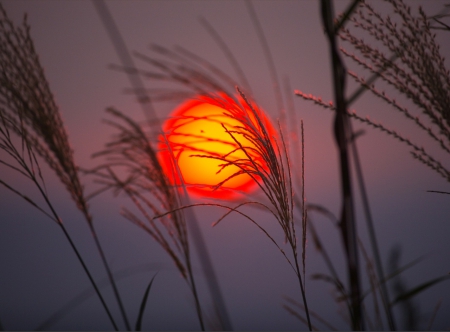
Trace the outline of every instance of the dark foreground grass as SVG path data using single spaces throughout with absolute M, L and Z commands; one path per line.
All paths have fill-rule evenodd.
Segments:
M 390 16 L 384 17 L 368 2 L 353 0 L 343 15 L 335 16 L 331 0 L 321 0 L 321 17 L 329 47 L 335 101 L 326 104 L 320 98 L 296 90 L 295 95 L 335 112 L 334 131 L 340 163 L 341 195 L 341 213 L 337 218 L 324 207 L 306 202 L 304 158 L 305 144 L 303 122 L 298 125 L 292 105 L 292 91 L 288 87 L 288 96 L 283 94 L 274 62 L 264 32 L 251 2 L 246 2 L 249 15 L 263 50 L 274 88 L 274 95 L 280 116 L 276 132 L 269 128 L 242 69 L 220 36 L 205 19 L 202 23 L 223 51 L 235 71 L 236 79 L 200 56 L 181 48 L 170 49 L 154 45 L 150 54 L 134 53 L 141 65 L 135 65 L 103 1 L 96 0 L 96 7 L 123 63 L 113 67 L 128 74 L 145 114 L 144 124 L 113 108 L 108 109 L 107 124 L 115 128 L 116 134 L 95 157 L 100 160 L 97 167 L 83 171 L 100 187 L 88 197 L 85 192 L 64 125 L 34 48 L 27 22 L 15 27 L 0 3 L 0 164 L 26 178 L 37 188 L 45 203 L 41 206 L 0 176 L 0 184 L 12 193 L 19 196 L 56 223 L 61 229 L 87 276 L 114 329 L 121 329 L 117 321 L 121 319 L 126 330 L 142 330 L 142 320 L 155 276 L 151 279 L 141 301 L 136 324 L 129 321 L 119 291 L 98 237 L 88 203 L 89 198 L 107 191 L 126 195 L 134 207 L 121 209 L 122 216 L 148 234 L 168 255 L 191 291 L 200 329 L 232 329 L 213 264 L 199 230 L 187 226 L 196 221 L 190 209 L 195 206 L 209 205 L 227 209 L 216 225 L 233 212 L 242 215 L 264 233 L 291 266 L 298 281 L 300 293 L 287 298 L 283 307 L 310 330 L 317 329 L 318 323 L 334 330 L 333 325 L 309 307 L 305 288 L 306 270 L 306 238 L 310 238 L 325 262 L 330 274 L 312 275 L 316 279 L 331 282 L 340 294 L 340 302 L 345 303 L 351 330 L 383 329 L 386 321 L 389 330 L 398 329 L 392 308 L 400 303 L 409 317 L 408 328 L 418 327 L 408 300 L 448 277 L 438 277 L 412 288 L 405 288 L 400 274 L 410 266 L 399 267 L 398 255 L 393 255 L 390 274 L 386 275 L 381 260 L 356 145 L 358 134 L 353 131 L 351 122 L 353 118 L 378 129 L 406 144 L 415 158 L 449 181 L 450 173 L 445 164 L 432 156 L 423 148 L 392 129 L 348 110 L 364 91 L 370 91 L 424 131 L 444 152 L 450 153 L 450 75 L 433 33 L 432 28 L 450 29 L 444 22 L 445 14 L 428 17 L 420 7 L 416 13 L 401 0 L 386 0 L 400 24 L 393 23 Z M 263 195 L 241 199 L 235 206 L 222 202 L 191 204 L 173 150 L 173 146 L 153 112 L 158 102 L 185 100 L 199 96 L 209 103 L 224 108 L 224 115 L 239 121 L 239 125 L 229 126 L 223 124 L 223 129 L 232 139 L 232 152 L 221 156 L 192 150 L 191 158 L 212 158 L 222 162 L 218 172 L 236 166 L 237 172 L 210 189 L 216 190 L 226 186 L 229 180 L 244 173 L 251 176 Z M 89 227 L 95 246 L 114 292 L 114 300 L 120 311 L 120 316 L 115 318 L 100 288 L 48 196 L 40 166 L 43 161 L 64 185 Z M 338 229 L 345 252 L 347 282 L 340 277 L 313 224 L 308 222 L 308 211 L 317 211 L 327 216 Z M 371 241 L 371 253 L 359 239 L 354 212 L 355 192 L 351 164 L 354 166 Z M 194 255 L 199 256 L 215 306 L 212 317 L 207 317 L 200 297 L 192 262 Z M 253 206 L 266 210 L 281 228 L 286 243 L 280 243 L 249 214 L 240 210 L 244 206 Z M 426 123 L 375 85 L 380 79 L 406 97 L 426 116 Z M 158 157 L 160 146 L 172 157 L 172 176 L 167 176 Z M 384 45 L 385 53 L 354 34 L 360 28 Z M 171 83 L 173 87 L 148 91 L 143 88 L 143 79 L 150 79 L 154 84 Z M 346 69 L 343 57 L 366 69 L 370 77 Z M 346 93 L 346 78 L 354 79 L 361 87 L 347 98 Z M 392 279 L 397 293 L 389 295 L 386 283 Z M 365 291 L 360 277 L 365 272 L 370 289 Z M 339 42 L 346 43 L 360 54 L 339 47 Z M 366 300 L 372 298 L 373 313 L 368 312 Z M 242 151 L 244 156 L 238 159 L 231 157 L 234 151 Z M 301 167 L 292 168 L 293 160 L 300 160 Z M 361 270 L 361 262 L 365 262 L 366 270 Z

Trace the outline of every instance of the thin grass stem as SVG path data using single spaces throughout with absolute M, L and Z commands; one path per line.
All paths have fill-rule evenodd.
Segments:
M 219 320 L 225 329 L 231 330 L 231 325 L 217 277 L 215 272 L 199 227 L 196 220 L 195 215 L 191 214 L 189 225 L 191 226 L 192 234 L 202 266 L 212 296 L 216 307 Z M 112 16 L 103 0 L 93 0 L 99 15 L 101 17 L 105 27 L 120 59 L 124 68 L 135 68 L 133 60 Z M 171 149 L 166 137 L 162 130 L 159 120 L 155 113 L 140 76 L 135 72 L 131 72 L 127 71 L 128 77 L 132 86 L 134 91 L 138 94 L 139 101 L 149 124 L 156 121 L 157 129 L 163 137 L 168 148 Z M 184 197 L 180 197 L 181 200 L 188 200 L 186 189 Z M 198 296 L 194 292 L 194 296 L 198 302 Z M 197 312 L 199 318 L 202 317 L 201 312 Z M 197 290 L 193 286 L 192 291 Z M 200 306 L 195 306 L 199 310 Z M 202 327 L 204 322 L 201 322 Z
M 280 86 L 277 72 L 274 60 L 271 51 L 260 22 L 257 15 L 251 0 L 246 0 L 247 9 L 251 19 L 254 26 L 264 54 L 271 77 L 272 82 L 276 101 L 278 110 L 280 111 L 284 111 L 284 105 Z
M 383 305 L 391 332 L 396 330 L 396 326 L 390 304 L 389 295 L 386 283 L 380 281 L 385 279 L 376 233 L 373 220 L 363 174 L 355 138 L 353 139 L 351 145 L 351 150 L 353 157 L 357 179 L 359 185 L 362 202 L 367 224 L 370 241 L 372 248 L 372 252 L 374 257 L 376 270 L 378 275 L 378 279 L 377 281 L 380 288 L 380 292 Z
M 75 253 L 84 270 L 87 275 L 99 298 L 115 330 L 117 331 L 119 330 L 117 325 L 99 289 L 89 270 L 77 248 L 66 228 L 56 212 L 47 195 L 37 181 L 34 182 L 45 201 L 51 212 L 56 220 L 58 225 L 62 230 L 71 247 Z
M 348 271 L 351 302 L 351 306 L 352 328 L 357 331 L 364 328 L 361 305 L 359 269 L 356 224 L 354 214 L 350 167 L 348 151 L 348 143 L 351 136 L 347 111 L 347 104 L 344 96 L 346 77 L 345 75 L 346 71 L 338 51 L 336 36 L 334 28 L 334 17 L 333 4 L 331 0 L 321 0 L 322 19 L 329 43 L 330 51 L 330 56 L 332 65 L 334 94 L 336 106 L 336 113 L 334 123 L 334 129 L 335 139 L 338 147 L 339 155 L 341 178 L 342 202 L 342 211 L 340 224 L 343 242 L 346 249 L 347 267 Z

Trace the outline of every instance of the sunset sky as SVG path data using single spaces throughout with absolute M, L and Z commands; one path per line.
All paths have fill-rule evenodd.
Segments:
M 37 52 L 66 126 L 77 163 L 84 168 L 92 168 L 100 162 L 91 155 L 101 150 L 114 132 L 101 121 L 109 117 L 104 110 L 111 105 L 139 122 L 146 120 L 135 97 L 126 91 L 131 86 L 125 73 L 110 68 L 111 64 L 121 64 L 92 1 L 3 0 L 2 4 L 10 17 L 18 24 L 26 12 Z M 427 193 L 427 190 L 450 191 L 448 182 L 412 157 L 407 146 L 380 132 L 355 122 L 354 128 L 366 131 L 357 141 L 385 270 L 393 247 L 401 247 L 401 265 L 422 257 L 422 261 L 402 274 L 408 288 L 449 273 L 450 236 L 450 195 Z M 0 186 L 0 323 L 5 330 L 33 330 L 60 308 L 91 285 L 58 227 L 23 200 Z M 243 68 L 258 103 L 275 123 L 281 114 L 277 111 L 271 76 L 258 37 L 244 1 L 149 1 L 106 1 L 129 51 L 155 56 L 148 46 L 155 44 L 168 48 L 180 46 L 202 57 L 236 79 L 233 69 L 224 54 L 199 21 L 203 17 L 215 28 Z M 285 295 L 301 301 L 295 274 L 274 245 L 253 224 L 234 213 L 215 227 L 210 226 L 226 211 L 211 207 L 199 207 L 194 209 L 217 273 L 233 328 L 237 330 L 287 330 L 306 329 L 305 325 L 282 308 Z M 194 330 L 199 328 L 190 291 L 168 256 L 148 235 L 119 215 L 120 208 L 129 204 L 125 197 L 106 193 L 90 201 L 95 226 L 114 272 L 131 269 L 131 274 L 117 282 L 133 326 L 145 288 L 154 274 L 159 271 L 152 288 L 143 324 L 145 330 Z M 329 52 L 320 17 L 319 1 L 254 1 L 254 6 L 271 50 L 279 78 L 284 82 L 289 81 L 291 95 L 295 89 L 318 96 L 327 101 L 333 98 Z M 338 216 L 341 203 L 337 153 L 332 134 L 333 113 L 293 96 L 297 117 L 304 122 L 305 146 L 305 190 L 307 202 L 322 205 Z M 100 281 L 105 275 L 85 221 L 56 177 L 46 168 L 44 174 L 48 193 L 96 278 Z M 336 304 L 332 285 L 312 278 L 314 274 L 327 272 L 322 258 L 308 237 L 306 256 L 306 292 L 311 310 L 321 315 L 339 329 L 350 329 L 342 318 L 345 308 Z M 351 108 L 397 130 L 425 147 L 446 166 L 449 158 L 423 134 L 390 107 L 366 92 Z M 436 305 L 443 300 L 431 329 L 450 329 L 450 280 L 430 288 L 413 300 L 420 312 L 420 326 L 425 329 Z M 112 328 L 97 298 L 93 296 L 69 312 L 48 329 L 96 330 Z M 310 211 L 310 216 L 339 271 L 342 280 L 347 283 L 339 230 L 321 215 Z M 37 191 L 24 179 L 0 166 L 0 177 L 42 204 Z M 256 209 L 245 209 L 283 245 L 283 238 L 280 227 L 268 214 Z M 194 270 L 197 274 L 205 313 L 212 318 L 212 308 L 198 262 L 194 258 Z M 355 204 L 358 229 L 363 243 L 369 248 L 366 224 L 358 195 Z M 433 14 L 441 10 L 446 1 L 423 1 L 408 2 L 415 6 L 425 4 L 426 13 Z M 160 119 L 166 118 L 178 103 L 156 103 L 155 108 Z M 450 57 L 449 31 L 438 34 L 443 56 Z M 119 322 L 119 314 L 109 288 L 104 288 L 106 298 Z M 82 177 L 86 192 L 91 193 L 97 188 L 90 177 Z M 349 1 L 335 1 L 336 14 L 345 9 Z M 149 65 L 135 57 L 136 67 L 150 71 Z M 160 88 L 158 81 L 143 80 L 147 88 Z M 349 80 L 348 95 L 357 86 Z M 401 311 L 396 311 L 398 324 L 401 328 Z M 358 68 L 346 61 L 354 71 Z M 365 263 L 361 274 L 366 275 Z

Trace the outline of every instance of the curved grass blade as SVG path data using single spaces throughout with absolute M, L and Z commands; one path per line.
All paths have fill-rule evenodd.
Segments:
M 427 190 L 427 192 L 436 193 L 445 194 L 449 194 L 450 196 L 450 192 L 439 191 L 431 190 Z
M 399 295 L 392 301 L 391 305 L 394 305 L 400 302 L 408 300 L 416 295 L 417 295 L 428 288 L 450 278 L 450 275 L 446 275 L 431 280 L 421 284 L 406 292 Z
M 150 290 L 152 286 L 154 280 L 157 274 L 157 272 L 152 278 L 150 281 L 149 285 L 148 285 L 143 297 L 140 308 L 138 317 L 135 328 L 135 331 L 141 331 L 143 314 L 144 312 Z
M 37 209 L 45 215 L 55 222 L 58 222 L 54 217 L 48 213 L 30 198 L 27 196 L 21 193 L 12 187 L 2 180 L 0 178 L 0 185 L 2 185 L 15 194 L 22 198 L 27 202 Z
M 76 296 L 62 306 L 38 326 L 33 331 L 39 331 L 48 330 L 52 328 L 56 323 L 65 317 L 74 310 L 80 306 L 86 301 L 90 299 L 96 295 L 96 291 L 92 287 L 88 287 L 81 292 Z M 115 279 L 117 281 L 142 273 L 146 273 L 150 270 L 157 268 L 151 264 L 145 264 L 147 265 L 138 266 L 121 270 L 114 273 Z M 110 279 L 107 277 L 99 281 L 98 284 L 99 289 L 103 289 L 111 286 Z

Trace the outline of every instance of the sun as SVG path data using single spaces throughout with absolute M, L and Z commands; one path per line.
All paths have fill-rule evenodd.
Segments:
M 159 156 L 163 169 L 173 184 L 180 184 L 180 181 L 175 181 L 175 173 L 172 160 L 176 160 L 184 182 L 189 193 L 196 196 L 226 199 L 233 199 L 244 193 L 251 193 L 257 186 L 255 180 L 241 168 L 233 164 L 234 161 L 249 160 L 250 157 L 264 167 L 255 152 L 257 148 L 253 140 L 247 136 L 242 122 L 236 119 L 236 112 L 247 112 L 249 119 L 256 120 L 245 103 L 238 104 L 231 98 L 222 93 L 218 97 L 198 96 L 183 103 L 176 108 L 162 127 L 166 138 L 160 137 Z M 272 125 L 266 116 L 259 110 L 259 117 L 267 130 L 272 136 L 275 132 Z M 223 184 L 217 189 L 217 184 Z M 170 149 L 166 148 L 169 143 Z M 228 161 L 228 166 L 224 166 Z

